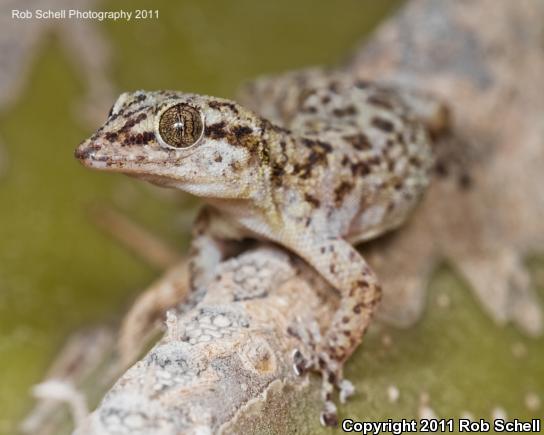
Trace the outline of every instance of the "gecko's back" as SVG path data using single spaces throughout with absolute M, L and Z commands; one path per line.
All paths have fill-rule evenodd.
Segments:
M 325 166 L 313 165 L 303 187 L 308 198 L 319 196 L 319 209 L 315 215 L 323 214 L 323 220 L 344 236 L 356 242 L 369 239 L 401 224 L 417 202 L 428 184 L 430 170 L 433 164 L 433 153 L 427 131 L 419 116 L 420 107 L 413 107 L 413 102 L 419 103 L 423 98 L 391 87 L 356 80 L 343 74 L 331 74 L 318 70 L 309 70 L 257 81 L 242 93 L 242 101 L 260 114 L 290 130 L 299 139 L 296 153 L 303 156 L 301 164 L 312 154 L 301 149 L 314 141 L 330 147 Z M 299 173 L 289 184 L 301 184 Z M 319 188 L 319 194 L 313 192 Z

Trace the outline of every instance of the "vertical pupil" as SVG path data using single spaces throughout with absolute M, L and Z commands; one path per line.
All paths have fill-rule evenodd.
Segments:
M 176 106 L 176 120 L 173 125 L 173 129 L 174 128 L 176 132 L 176 136 L 177 136 L 180 143 L 181 145 L 183 142 L 183 133 L 184 127 L 181 113 L 180 108 L 179 106 Z
M 173 125 L 173 127 L 176 133 L 175 133 L 178 137 L 181 143 L 181 140 L 182 142 L 184 128 L 183 123 L 179 121 L 176 121 Z

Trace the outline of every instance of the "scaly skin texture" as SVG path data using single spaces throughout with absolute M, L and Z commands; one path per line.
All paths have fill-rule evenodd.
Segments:
M 295 371 L 314 370 L 322 373 L 325 407 L 321 419 L 324 424 L 336 424 L 336 410 L 331 398 L 334 386 L 339 387 L 342 401 L 351 391 L 350 384 L 342 379 L 342 365 L 361 341 L 380 298 L 380 288 L 376 276 L 352 244 L 373 238 L 402 224 L 425 191 L 434 159 L 428 133 L 440 130 L 446 121 L 446 111 L 430 97 L 381 85 L 358 81 L 348 76 L 316 70 L 309 70 L 277 77 L 262 79 L 247 88 L 243 98 L 258 114 L 232 101 L 213 97 L 170 91 L 123 93 L 115 103 L 105 124 L 76 150 L 76 157 L 88 167 L 128 174 L 162 186 L 181 189 L 202 198 L 206 204 L 195 224 L 190 263 L 192 296 L 197 297 L 202 293 L 216 266 L 236 241 L 247 237 L 272 241 L 299 255 L 318 271 L 341 295 L 341 305 L 324 336 L 295 327 L 289 332 L 304 339 L 313 351 L 312 356 L 294 352 Z

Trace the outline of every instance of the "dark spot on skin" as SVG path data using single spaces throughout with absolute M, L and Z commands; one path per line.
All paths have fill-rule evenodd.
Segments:
M 124 106 L 114 115 L 113 116 L 114 118 L 121 115 L 125 118 L 127 118 L 127 119 L 133 115 L 139 110 L 141 110 L 142 109 L 137 109 L 127 112 L 127 110 L 129 106 Z
M 349 317 L 345 316 L 342 319 L 342 323 L 346 324 L 349 323 L 350 319 Z
M 361 133 L 360 134 L 352 135 L 343 137 L 346 141 L 352 145 L 355 149 L 360 150 L 368 150 L 372 148 L 372 146 L 368 138 L 365 134 Z
M 113 113 L 113 109 L 115 105 L 116 104 L 112 105 L 108 113 L 107 117 L 110 118 L 111 118 L 111 117 Z
M 392 172 L 394 171 L 395 165 L 395 161 L 391 159 L 389 160 L 387 160 L 387 166 L 389 171 Z
M 214 161 L 218 163 L 222 162 L 223 159 L 221 155 L 219 154 L 217 154 L 214 159 Z
M 131 128 L 148 117 L 146 113 L 140 113 L 139 115 L 134 118 L 127 120 L 126 122 L 121 129 L 119 129 L 118 133 L 122 133 L 126 132 Z
M 245 136 L 249 135 L 253 132 L 252 128 L 251 128 L 247 126 L 235 126 L 232 130 L 237 139 L 240 140 Z
M 304 165 L 296 163 L 293 167 L 293 173 L 298 176 L 302 179 L 307 179 L 310 175 L 311 171 L 311 167 L 308 165 Z
M 393 123 L 388 120 L 381 118 L 376 117 L 372 119 L 371 124 L 376 128 L 389 133 L 393 131 L 394 127 Z
M 459 178 L 459 187 L 464 190 L 469 190 L 472 186 L 473 182 L 472 179 L 468 173 L 463 173 Z
M 364 89 L 370 86 L 370 82 L 368 81 L 362 80 L 358 80 L 354 83 L 355 87 L 356 87 L 360 89 Z
M 109 132 L 105 134 L 105 139 L 109 141 L 109 142 L 113 142 L 117 140 L 118 136 L 118 134 L 114 132 Z
M 147 95 L 145 94 L 138 94 L 131 102 L 127 104 L 123 107 L 123 111 L 132 106 L 143 101 L 147 98 Z
M 388 204 L 386 209 L 387 213 L 388 213 L 392 212 L 395 206 L 396 205 L 392 202 L 391 202 L 389 203 Z
M 334 274 L 336 270 L 336 268 L 334 264 L 331 264 L 329 267 L 330 273 Z
M 302 138 L 301 142 L 306 147 L 310 149 L 310 152 L 305 161 L 296 163 L 294 166 L 294 174 L 303 179 L 307 179 L 310 175 L 313 168 L 317 165 L 327 166 L 327 154 L 332 151 L 332 146 L 325 142 L 307 138 Z
M 310 217 L 308 217 L 305 222 L 305 227 L 309 227 L 312 221 L 312 218 Z
M 369 166 L 366 162 L 363 161 L 351 164 L 351 171 L 353 176 L 364 176 L 368 175 L 371 171 L 370 167 Z
M 319 208 L 320 204 L 320 202 L 318 199 L 307 193 L 306 193 L 304 197 L 306 202 L 310 203 L 311 204 L 316 208 Z
M 225 127 L 225 122 L 222 121 L 217 123 L 206 126 L 205 131 L 205 135 L 213 139 L 220 139 L 224 138 L 227 134 Z
M 154 140 L 155 140 L 155 133 L 151 131 L 148 131 L 143 133 L 144 136 L 143 143 L 146 144 Z
M 320 250 L 321 254 L 324 254 L 326 250 L 326 248 L 325 247 L 321 247 Z
M 262 160 L 267 158 L 263 153 L 267 153 L 266 146 L 263 142 L 262 136 L 255 134 L 259 131 L 254 131 L 250 126 L 236 125 L 228 133 L 227 138 L 230 144 L 243 147 L 249 150 L 253 155 L 257 155 Z
M 261 119 L 261 128 L 263 131 L 268 129 L 278 133 L 289 134 L 291 134 L 291 130 L 288 129 L 277 125 L 270 122 L 270 121 L 263 119 Z
M 346 166 L 351 163 L 351 161 L 347 155 L 344 155 L 341 161 L 341 165 L 345 167 Z
M 417 142 L 417 138 L 418 139 L 416 130 L 412 128 L 410 131 L 409 136 L 409 142 L 413 143 Z
M 208 103 L 209 107 L 214 109 L 221 110 L 221 108 L 226 108 L 230 109 L 233 113 L 237 115 L 239 113 L 238 109 L 234 103 L 228 102 L 216 101 L 212 101 Z
M 306 138 L 302 138 L 302 143 L 307 147 L 319 153 L 330 153 L 332 150 L 332 146 L 328 143 L 318 140 L 310 139 Z
M 322 104 L 327 104 L 329 103 L 331 99 L 330 96 L 326 95 L 324 96 L 323 96 L 321 100 Z
M 271 180 L 274 185 L 274 186 L 278 187 L 282 185 L 283 183 L 283 177 L 285 173 L 285 171 L 284 166 L 277 163 L 273 163 L 271 167 Z
M 435 166 L 435 172 L 438 176 L 442 177 L 446 177 L 448 174 L 448 169 L 444 162 L 440 161 L 438 161 Z
M 354 306 L 353 311 L 356 314 L 360 314 L 361 312 L 361 310 L 363 306 L 363 304 L 358 304 Z
M 368 164 L 375 166 L 377 166 L 381 165 L 382 159 L 378 156 L 374 156 L 370 158 L 369 158 L 366 160 Z
M 229 165 L 233 172 L 235 172 L 239 171 L 240 167 L 238 162 L 231 162 Z
M 338 207 L 342 202 L 345 196 L 353 189 L 354 185 L 351 183 L 344 181 L 340 184 L 340 185 L 336 187 L 334 191 L 335 197 L 335 202 Z
M 367 101 L 372 105 L 388 110 L 393 110 L 394 108 L 393 104 L 388 100 L 382 96 L 374 95 L 373 95 L 369 97 Z
M 325 360 L 321 357 L 319 357 L 318 360 L 318 364 L 321 369 L 324 369 L 325 368 L 327 364 Z
M 339 83 L 335 81 L 334 81 L 330 83 L 328 87 L 329 91 L 333 93 L 338 93 L 339 85 Z
M 333 115 L 338 117 L 351 116 L 356 115 L 357 113 L 357 109 L 352 105 L 351 105 L 344 108 L 337 108 L 332 111 Z
M 410 164 L 417 168 L 420 168 L 422 163 L 421 160 L 414 156 L 411 156 L 409 160 Z
M 306 106 L 308 107 L 303 107 L 300 112 L 313 114 L 317 113 L 317 108 L 314 106 Z

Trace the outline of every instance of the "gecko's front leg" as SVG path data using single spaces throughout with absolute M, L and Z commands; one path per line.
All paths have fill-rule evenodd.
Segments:
M 200 211 L 193 226 L 191 246 L 189 252 L 189 285 L 190 289 L 189 302 L 194 303 L 199 299 L 200 292 L 204 290 L 213 277 L 220 262 L 237 251 L 239 247 L 239 242 L 243 236 L 239 228 L 231 224 L 225 217 L 211 207 L 206 205 Z
M 324 425 L 336 425 L 336 408 L 332 400 L 332 393 L 335 386 L 340 389 L 340 397 L 342 401 L 352 388 L 348 382 L 342 379 L 342 367 L 347 358 L 351 355 L 361 341 L 381 296 L 381 290 L 375 275 L 361 255 L 347 242 L 341 238 L 320 239 L 313 243 L 308 243 L 309 238 L 295 244 L 293 249 L 309 263 L 339 291 L 341 298 L 340 305 L 325 336 L 317 346 L 314 354 L 304 358 L 299 352 L 295 352 L 295 363 L 298 368 L 303 368 L 319 372 L 323 378 L 323 396 L 325 407 L 320 419 Z

